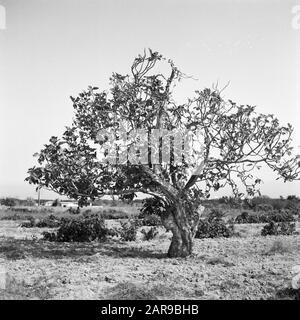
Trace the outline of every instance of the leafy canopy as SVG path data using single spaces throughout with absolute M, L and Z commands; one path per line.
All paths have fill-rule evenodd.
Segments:
M 130 74 L 124 75 L 113 73 L 110 79 L 110 89 L 102 92 L 96 87 L 90 87 L 75 97 L 71 97 L 74 110 L 74 118 L 71 126 L 67 127 L 60 138 L 53 136 L 37 155 L 38 166 L 30 168 L 26 180 L 31 183 L 48 188 L 60 194 L 79 200 L 81 204 L 107 194 L 118 194 L 131 200 L 136 192 L 142 192 L 164 199 L 169 203 L 188 198 L 199 199 L 206 197 L 214 190 L 230 185 L 235 195 L 254 195 L 261 181 L 258 177 L 254 177 L 253 172 L 265 164 L 277 173 L 286 181 L 298 179 L 299 167 L 299 156 L 292 156 L 291 136 L 293 129 L 291 125 L 281 126 L 277 118 L 270 114 L 266 115 L 257 113 L 254 106 L 246 105 L 238 105 L 230 100 L 226 101 L 221 97 L 222 92 L 216 88 L 198 91 L 183 104 L 178 104 L 173 97 L 174 87 L 186 76 L 177 68 L 172 60 L 168 60 L 158 53 L 150 50 L 134 59 Z M 116 133 L 122 127 L 126 127 L 129 133 L 133 130 L 146 128 L 149 132 L 154 129 L 181 130 L 192 135 L 192 152 L 189 161 L 183 158 L 181 163 L 176 163 L 172 151 L 169 162 L 158 164 L 133 164 L 113 165 L 99 161 L 98 152 L 102 150 L 105 155 L 105 145 L 96 137 L 101 129 Z M 204 135 L 204 147 L 200 158 L 197 143 L 199 128 Z M 174 150 L 174 143 L 170 140 L 170 151 Z M 241 191 L 239 185 L 243 187 Z

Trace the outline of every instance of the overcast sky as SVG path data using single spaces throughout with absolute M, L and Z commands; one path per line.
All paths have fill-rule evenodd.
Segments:
M 178 88 L 177 96 L 179 100 L 192 95 L 194 90 L 208 87 L 217 82 L 223 87 L 230 80 L 230 84 L 224 93 L 225 97 L 242 104 L 256 105 L 258 112 L 276 114 L 283 124 L 290 122 L 294 127 L 294 145 L 300 146 L 299 110 L 300 90 L 300 29 L 292 27 L 292 9 L 299 1 L 251 1 L 147 0 L 0 0 L 6 12 L 6 29 L 0 29 L 0 196 L 17 196 L 21 198 L 35 195 L 35 188 L 24 182 L 28 168 L 36 164 L 32 154 L 40 150 L 52 135 L 60 135 L 72 119 L 72 104 L 69 98 L 92 84 L 106 90 L 111 72 L 128 73 L 134 57 L 148 47 L 174 60 L 182 71 L 199 80 L 185 80 Z M 294 194 L 300 196 L 300 183 L 283 183 L 275 180 L 275 176 L 268 170 L 262 172 L 263 181 L 262 193 L 271 196 Z M 48 196 L 45 191 L 41 196 Z

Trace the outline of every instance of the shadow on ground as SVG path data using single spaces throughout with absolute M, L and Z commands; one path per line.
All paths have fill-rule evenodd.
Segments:
M 81 243 L 77 242 L 71 243 L 61 243 L 38 240 L 39 241 L 13 239 L 9 239 L 3 239 L 0 244 L 0 255 L 3 255 L 6 259 L 11 260 L 23 259 L 31 257 L 36 258 L 61 259 L 64 258 L 74 258 L 91 257 L 95 255 L 107 256 L 115 258 L 130 257 L 143 259 L 148 258 L 159 259 L 166 258 L 166 253 L 155 250 L 151 244 L 147 244 L 142 247 L 135 247 L 129 244 L 115 241 L 100 243 Z

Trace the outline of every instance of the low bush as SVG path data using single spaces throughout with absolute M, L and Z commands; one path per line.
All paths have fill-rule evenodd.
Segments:
M 11 207 L 16 206 L 18 202 L 17 199 L 7 197 L 7 198 L 0 199 L 0 204 L 6 206 Z
M 23 222 L 21 225 L 21 227 L 27 228 L 31 228 L 35 227 L 40 228 L 55 228 L 59 227 L 60 223 L 60 219 L 59 219 L 52 214 L 47 217 L 41 220 L 37 219 L 33 218 L 35 217 L 30 217 L 28 222 Z
M 119 209 L 110 208 L 108 209 L 101 210 L 94 212 L 90 209 L 86 209 L 82 214 L 84 216 L 96 215 L 100 216 L 104 219 L 128 219 L 129 215 L 128 213 L 124 211 Z
M 195 235 L 195 238 L 201 238 L 199 239 L 205 238 L 230 237 L 234 235 L 234 226 L 232 225 L 226 225 L 224 221 L 219 219 L 215 219 L 211 220 L 205 219 L 207 220 L 200 220 L 199 224 L 198 225 L 198 229 Z
M 53 213 L 54 209 L 50 207 L 49 208 L 45 207 L 30 207 L 26 206 L 24 207 L 12 207 L 8 210 L 18 213 L 31 213 L 29 214 L 38 213 Z
M 147 215 L 142 219 L 140 219 L 141 225 L 142 226 L 160 226 L 162 225 L 162 221 L 160 217 L 161 216 L 159 216 L 155 214 L 150 214 L 152 215 Z
M 43 239 L 44 240 L 54 242 L 54 241 L 58 241 L 57 238 L 57 234 L 53 232 L 44 231 L 43 233 L 42 231 Z
M 259 223 L 280 222 L 291 222 L 295 221 L 294 215 L 291 211 L 281 210 L 283 211 L 264 213 L 257 213 L 249 214 L 251 213 L 245 211 L 243 212 L 235 218 L 234 223 Z
M 135 241 L 137 236 L 137 229 L 138 227 L 135 221 L 129 221 L 121 223 L 121 228 L 119 231 L 119 233 L 121 240 L 126 241 Z
M 140 208 L 140 213 L 138 217 L 142 219 L 147 217 L 148 216 L 152 215 L 161 216 L 166 212 L 165 205 L 164 201 L 157 197 L 153 197 L 151 198 L 147 198 L 143 200 L 143 204 L 141 210 Z
M 67 212 L 71 214 L 80 214 L 80 208 L 79 207 L 75 208 L 76 207 L 71 207 L 69 208 L 68 208 Z
M 92 215 L 87 217 L 68 218 L 62 218 L 61 221 L 60 226 L 56 233 L 45 232 L 43 233 L 44 239 L 49 241 L 68 242 L 88 242 L 96 240 L 105 241 L 109 232 L 105 226 L 103 218 L 102 218 L 97 215 Z
M 27 228 L 31 228 L 35 227 L 35 218 L 32 217 L 28 220 L 30 221 L 26 221 L 22 223 L 21 223 L 20 227 Z
M 262 211 L 266 212 L 273 211 L 274 208 L 273 207 L 271 204 L 259 204 L 255 206 L 255 211 Z
M 272 221 L 271 222 L 264 226 L 261 232 L 262 237 L 263 236 L 272 235 L 292 235 L 295 231 L 295 223 L 285 222 L 276 223 Z
M 91 209 L 87 209 L 83 211 L 82 214 L 83 217 L 87 217 L 92 215 L 93 214 Z
M 29 207 L 14 207 L 10 208 L 10 211 L 21 213 L 29 213 L 36 212 L 35 208 Z
M 104 219 L 124 219 L 128 218 L 128 213 L 125 212 L 121 210 L 112 208 L 107 209 L 103 210 L 100 214 Z
M 300 289 L 295 289 L 291 288 L 287 287 L 289 288 L 284 288 L 277 291 L 274 300 L 300 300 Z
M 158 234 L 158 232 L 157 227 L 152 227 L 148 230 L 142 229 L 142 231 L 141 231 L 144 235 L 144 240 L 147 241 L 154 239 Z
M 225 217 L 225 212 L 217 208 L 213 208 L 208 214 L 208 218 L 207 216 L 208 221 L 216 220 L 220 220 Z
M 15 213 L 12 215 L 6 215 L 2 217 L 1 218 L 0 220 L 14 220 L 12 221 L 21 220 L 29 220 L 33 218 L 31 215 L 20 215 Z

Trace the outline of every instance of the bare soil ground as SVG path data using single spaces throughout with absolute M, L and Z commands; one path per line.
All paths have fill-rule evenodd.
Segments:
M 41 240 L 41 232 L 46 230 L 39 228 L 24 229 L 19 227 L 20 221 L 12 221 L 0 220 L 0 264 L 5 271 L 5 284 L 0 278 L 0 299 L 270 299 L 274 298 L 277 290 L 289 285 L 291 278 L 290 268 L 300 263 L 300 235 L 289 236 L 263 237 L 259 235 L 262 225 L 238 225 L 237 230 L 241 236 L 227 239 L 195 239 L 194 254 L 186 259 L 170 259 L 166 257 L 171 235 L 161 230 L 157 238 L 151 241 L 120 242 L 112 240 L 105 243 L 54 243 Z

